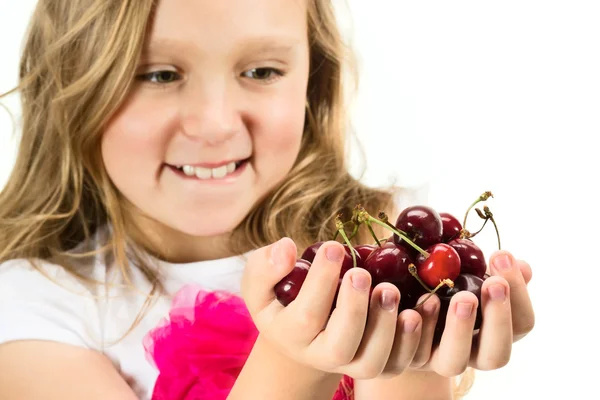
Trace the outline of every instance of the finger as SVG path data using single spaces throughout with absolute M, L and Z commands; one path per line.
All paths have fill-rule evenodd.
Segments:
M 529 284 L 532 278 L 532 270 L 529 264 L 523 260 L 517 260 L 518 265 L 523 277 L 526 284 Z
M 362 268 L 353 268 L 344 274 L 340 288 L 335 309 L 333 311 L 324 331 L 320 332 L 310 345 L 308 358 L 314 360 L 323 358 L 325 352 L 330 355 L 325 362 L 324 368 L 331 371 L 342 366 L 349 364 L 354 358 L 359 347 L 365 330 L 369 307 L 371 279 L 370 274 Z
M 288 305 L 285 314 L 292 314 L 295 326 L 300 329 L 296 334 L 302 337 L 307 344 L 313 341 L 326 324 L 331 312 L 333 301 L 339 280 L 342 261 L 346 251 L 339 242 L 330 241 L 323 244 L 318 250 L 302 286 L 294 302 Z
M 462 374 L 466 369 L 469 363 L 473 338 L 473 332 L 478 304 L 478 300 L 474 293 L 466 291 L 462 291 L 452 296 L 449 306 L 443 333 L 439 347 L 434 350 L 431 359 L 431 368 L 440 375 L 447 377 L 453 377 Z
M 430 297 L 420 306 L 415 310 L 421 315 L 422 321 L 421 334 L 418 346 L 410 366 L 414 368 L 421 368 L 430 360 L 432 349 L 433 341 L 435 333 L 436 325 L 440 316 L 440 300 L 436 294 Z M 419 300 L 418 304 L 425 300 L 430 295 L 425 293 Z
M 506 251 L 497 251 L 492 255 L 491 260 L 492 270 L 493 274 L 504 278 L 508 283 L 510 287 L 510 299 L 512 314 L 513 340 L 516 341 L 520 339 L 530 332 L 533 328 L 535 323 L 535 317 L 532 304 L 524 277 L 518 264 L 512 255 Z
M 415 355 L 419 345 L 422 328 L 422 317 L 416 310 L 408 309 L 401 312 L 397 319 L 396 333 L 388 361 L 383 372 L 382 377 L 392 377 L 401 374 L 411 363 Z
M 400 298 L 400 293 L 394 285 L 390 283 L 381 283 L 374 288 L 371 298 L 365 331 L 360 345 L 354 359 L 349 365 L 347 370 L 347 374 L 358 379 L 372 379 L 380 375 L 388 361 L 395 337 L 398 314 L 398 306 Z
M 279 241 L 271 245 L 259 249 L 251 253 L 248 259 L 241 282 L 241 294 L 251 315 L 257 324 L 262 320 L 266 321 L 272 319 L 275 313 L 284 307 L 276 300 L 274 288 L 277 283 L 293 270 L 296 256 L 296 247 L 294 242 L 288 238 L 284 238 Z
M 513 340 L 510 295 L 510 288 L 507 281 L 497 276 L 493 276 L 484 281 L 481 293 L 482 305 L 482 321 L 479 333 L 475 341 L 474 349 L 471 354 L 471 360 L 470 365 L 479 370 L 492 370 L 500 368 L 506 365 L 510 359 Z

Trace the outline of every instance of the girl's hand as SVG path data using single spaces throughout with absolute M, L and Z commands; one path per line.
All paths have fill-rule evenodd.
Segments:
M 482 289 L 482 325 L 478 333 L 472 334 L 476 315 L 475 311 L 478 305 L 477 298 L 471 292 L 460 292 L 453 297 L 450 304 L 445 329 L 439 346 L 432 349 L 432 338 L 438 315 L 439 299 L 433 295 L 419 310 L 423 324 L 421 340 L 417 351 L 409 367 L 418 370 L 433 371 L 442 376 L 451 377 L 462 374 L 468 366 L 480 370 L 491 370 L 501 368 L 507 364 L 511 356 L 512 344 L 527 335 L 534 328 L 535 318 L 527 287 L 532 275 L 532 270 L 525 261 L 517 260 L 507 251 L 497 251 L 490 259 L 491 275 L 484 283 Z M 404 367 L 403 356 L 392 355 L 384 373 L 392 376 Z M 414 310 L 402 311 L 412 313 Z M 467 316 L 469 310 L 473 311 Z
M 387 366 L 392 354 L 395 370 L 401 370 L 411 364 L 419 346 L 421 331 L 421 316 L 415 311 L 398 315 L 399 290 L 393 285 L 386 283 L 378 284 L 370 294 L 371 279 L 369 273 L 361 268 L 352 269 L 344 275 L 335 308 L 331 314 L 332 305 L 339 278 L 344 248 L 339 242 L 331 241 L 321 246 L 318 251 L 297 298 L 285 308 L 276 298 L 272 288 L 293 269 L 296 259 L 296 246 L 291 239 L 285 238 L 274 244 L 260 249 L 252 253 L 246 267 L 242 281 L 242 295 L 261 336 L 284 355 L 304 365 L 329 373 L 344 374 L 356 379 L 371 379 L 379 376 Z

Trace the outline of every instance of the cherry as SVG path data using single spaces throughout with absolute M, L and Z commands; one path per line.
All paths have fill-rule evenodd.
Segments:
M 422 248 L 428 247 L 441 242 L 443 230 L 443 226 L 441 218 L 437 211 L 430 207 L 421 205 L 406 207 L 398 216 L 395 226 L 399 231 L 403 232 L 417 245 Z M 394 239 L 395 243 L 404 245 L 408 247 L 411 245 L 402 243 L 405 241 L 395 234 Z
M 326 241 L 319 241 L 307 247 L 302 254 L 300 258 L 310 262 L 311 263 L 312 263 L 315 257 L 318 250 L 325 242 Z
M 462 226 L 458 219 L 451 214 L 444 212 L 439 213 L 439 214 L 442 221 L 443 229 L 442 237 L 440 242 L 447 243 L 454 239 L 459 237 L 462 229 Z
M 317 252 L 320 247 L 326 242 L 321 241 L 313 244 L 307 247 L 302 254 L 300 258 L 310 262 L 311 263 L 313 262 Z M 341 278 L 348 270 L 354 266 L 350 248 L 345 244 L 343 244 L 346 253 L 344 256 L 340 273 Z M 363 260 L 359 251 L 358 254 L 355 253 L 356 257 L 357 267 L 361 267 Z
M 311 265 L 309 261 L 302 259 L 298 259 L 295 264 L 293 270 L 275 285 L 274 290 L 276 297 L 283 306 L 286 306 L 296 298 L 305 280 Z
M 475 275 L 483 279 L 487 269 L 485 257 L 482 251 L 472 240 L 457 238 L 447 244 L 456 250 L 461 260 L 461 273 L 467 273 Z
M 378 246 L 369 244 L 362 244 L 360 245 L 354 246 L 354 248 L 357 252 L 360 257 L 361 261 L 367 259 L 374 250 L 378 248 Z M 358 260 L 357 258 L 357 262 L 358 264 Z
M 429 256 L 427 257 L 419 253 L 416 258 L 417 273 L 426 285 L 435 288 L 439 283 L 445 279 L 453 280 L 458 277 L 461 271 L 461 260 L 456 250 L 447 244 L 442 243 L 438 243 L 431 246 L 427 249 Z
M 479 302 L 475 322 L 474 330 L 480 329 L 482 320 L 481 303 L 481 291 L 484 280 L 481 278 L 472 274 L 466 273 L 461 273 L 454 281 L 454 288 L 445 287 L 440 289 L 437 294 L 440 300 L 440 309 L 434 335 L 434 343 L 438 345 L 445 327 L 447 315 L 451 299 L 454 295 L 461 291 L 469 291 L 475 294 Z
M 296 299 L 309 271 L 311 264 L 310 262 L 303 259 L 298 259 L 295 264 L 294 269 L 279 282 L 275 286 L 274 290 L 277 300 L 284 306 L 289 305 L 292 301 Z M 331 313 L 336 305 L 338 296 L 342 281 L 342 278 L 339 278 L 331 309 Z
M 420 307 L 422 302 L 417 303 L 425 293 L 438 295 L 442 304 L 435 333 L 437 342 L 441 338 L 451 298 L 462 290 L 472 291 L 480 300 L 483 281 L 489 277 L 483 252 L 472 240 L 483 228 L 488 220 L 492 222 L 498 236 L 498 245 L 500 249 L 500 239 L 493 215 L 486 205 L 483 210 L 475 209 L 484 222 L 479 232 L 471 233 L 464 228 L 469 211 L 478 203 L 492 197 L 491 192 L 485 192 L 468 208 L 463 225 L 451 213 L 439 213 L 431 207 L 420 205 L 408 207 L 398 215 L 395 225 L 391 224 L 385 212 L 380 211 L 377 218 L 372 217 L 359 203 L 354 209 L 352 218 L 346 222 L 342 221 L 340 213 L 335 220 L 337 231 L 332 240 L 336 240 L 338 234 L 342 237 L 345 254 L 332 306 L 334 310 L 343 276 L 353 266 L 365 268 L 372 277 L 371 292 L 377 284 L 388 282 L 397 286 L 401 293 L 400 310 Z M 307 247 L 291 272 L 275 286 L 275 295 L 285 307 L 297 297 L 318 250 L 326 242 L 320 241 Z M 376 244 L 351 243 L 356 237 L 359 226 L 365 224 Z M 393 233 L 388 239 L 378 240 L 371 224 L 379 224 Z M 475 329 L 479 329 L 481 322 L 481 311 L 478 307 Z M 346 231 L 349 223 L 354 225 L 352 233 L 348 235 Z
M 414 279 L 409 272 L 409 266 L 412 262 L 410 255 L 406 249 L 392 242 L 387 242 L 380 247 L 374 249 L 364 262 L 363 268 L 369 272 L 372 278 L 372 285 L 373 287 L 382 282 L 389 282 L 398 286 L 402 293 L 402 287 L 408 288 L 408 280 L 413 281 Z

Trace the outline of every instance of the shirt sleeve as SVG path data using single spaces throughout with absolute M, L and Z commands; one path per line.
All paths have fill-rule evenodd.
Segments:
M 40 262 L 43 272 L 37 271 L 27 260 L 11 260 L 0 265 L 0 344 L 7 342 L 21 340 L 48 340 L 93 349 L 100 349 L 102 341 L 97 301 L 92 291 L 82 282 L 57 265 Z

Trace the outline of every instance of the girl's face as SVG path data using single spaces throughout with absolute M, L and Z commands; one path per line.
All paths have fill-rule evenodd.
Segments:
M 208 257 L 215 238 L 233 229 L 246 215 L 257 200 L 283 180 L 291 168 L 299 152 L 304 123 L 309 64 L 306 3 L 301 0 L 160 0 L 138 70 L 136 84 L 125 103 L 106 128 L 102 140 L 102 155 L 108 174 L 119 191 L 150 219 L 146 226 L 162 236 L 163 243 L 187 253 L 189 258 Z

